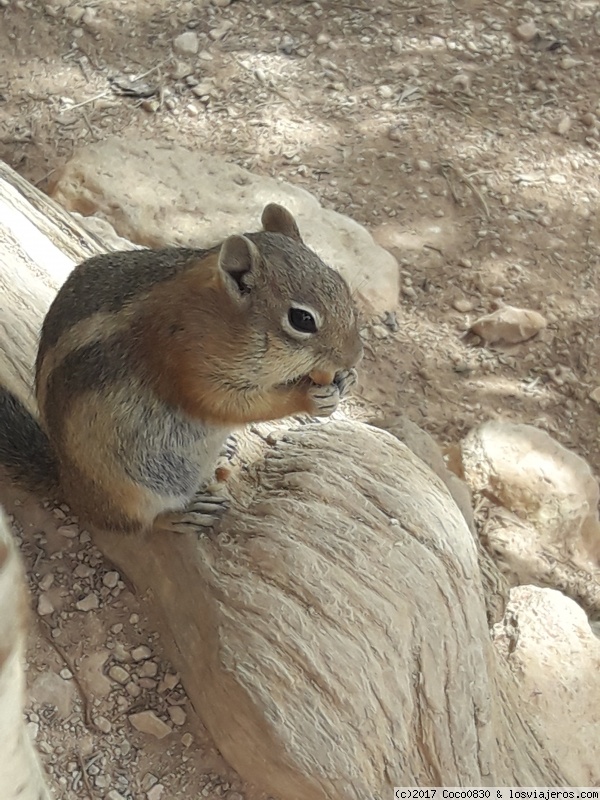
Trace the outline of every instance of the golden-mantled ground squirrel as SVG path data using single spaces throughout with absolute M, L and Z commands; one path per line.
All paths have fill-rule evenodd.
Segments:
M 329 416 L 356 380 L 354 368 L 363 354 L 355 308 L 346 281 L 303 244 L 294 217 L 282 207 L 271 203 L 262 211 L 263 232 L 232 236 L 210 250 L 172 248 L 108 253 L 91 258 L 74 269 L 53 302 L 44 321 L 36 364 L 36 394 L 42 424 L 7 390 L 0 390 L 0 460 L 17 480 L 38 491 L 58 490 L 84 524 L 128 532 L 158 529 L 177 531 L 189 529 L 189 524 L 212 525 L 221 500 L 201 489 L 213 480 L 216 461 L 227 437 L 238 426 L 304 412 L 318 416 Z

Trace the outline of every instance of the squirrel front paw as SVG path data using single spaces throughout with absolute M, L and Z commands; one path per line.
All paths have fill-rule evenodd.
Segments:
M 357 373 L 355 369 L 341 371 L 336 374 L 332 383 L 325 385 L 314 384 L 309 387 L 308 393 L 313 406 L 311 413 L 315 416 L 329 416 L 335 412 L 338 407 L 340 400 L 347 396 L 352 388 L 357 383 Z
M 311 385 L 308 390 L 308 395 L 312 405 L 310 412 L 313 416 L 330 416 L 338 407 L 340 399 L 340 391 L 336 383 L 325 385 Z
M 358 376 L 356 369 L 353 368 L 348 370 L 343 370 L 337 373 L 334 378 L 334 384 L 338 387 L 339 393 L 341 399 L 345 398 L 350 392 L 357 382 Z

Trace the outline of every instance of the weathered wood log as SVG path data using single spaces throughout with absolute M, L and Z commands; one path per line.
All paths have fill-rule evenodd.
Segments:
M 519 711 L 514 682 L 491 644 L 485 614 L 484 593 L 473 536 L 443 483 L 406 447 L 390 434 L 347 421 L 316 425 L 260 427 L 241 438 L 240 459 L 246 465 L 230 478 L 233 506 L 214 533 L 197 535 L 154 535 L 144 538 L 98 533 L 95 541 L 145 595 L 161 629 L 166 650 L 181 675 L 188 695 L 221 751 L 242 776 L 281 800 L 353 800 L 390 797 L 393 785 L 555 785 L 569 782 L 545 747 L 540 725 Z M 3 166 L 0 175 L 0 289 L 3 293 L 0 379 L 24 396 L 29 392 L 37 331 L 52 294 L 75 261 L 102 248 L 65 214 Z
M 23 663 L 27 631 L 27 602 L 24 577 L 20 560 L 4 515 L 0 511 L 0 754 L 0 796 L 5 800 L 50 800 L 40 765 L 24 722 L 23 710 L 25 685 Z

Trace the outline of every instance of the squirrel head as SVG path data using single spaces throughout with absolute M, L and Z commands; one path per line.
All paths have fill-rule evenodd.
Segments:
M 264 208 L 261 219 L 263 230 L 257 233 L 231 236 L 221 244 L 218 260 L 220 278 L 249 336 L 255 339 L 245 351 L 253 356 L 253 371 L 258 382 L 277 384 L 293 381 L 308 376 L 316 383 L 330 384 L 336 372 L 354 367 L 362 357 L 363 348 L 359 333 L 357 312 L 349 287 L 340 274 L 328 266 L 302 241 L 296 222 L 290 211 L 272 202 Z

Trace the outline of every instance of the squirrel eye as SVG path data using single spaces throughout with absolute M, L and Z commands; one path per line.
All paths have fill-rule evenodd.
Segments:
M 314 317 L 305 309 L 291 307 L 288 313 L 288 320 L 291 326 L 297 331 L 305 333 L 317 333 L 317 326 Z

